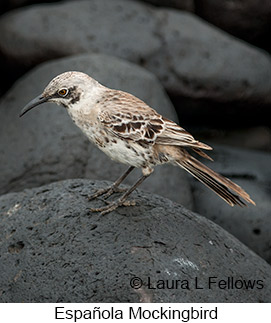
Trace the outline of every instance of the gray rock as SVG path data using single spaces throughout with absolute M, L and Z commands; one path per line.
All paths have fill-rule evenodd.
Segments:
M 121 208 L 105 216 L 90 212 L 89 208 L 104 205 L 100 200 L 90 203 L 85 196 L 108 183 L 83 180 L 68 180 L 17 193 L 11 193 L 0 197 L 1 220 L 0 225 L 1 251 L 0 302 L 271 302 L 271 267 L 231 235 L 215 224 L 171 201 L 158 196 L 136 191 L 132 196 L 137 202 L 135 207 Z M 141 288 L 133 289 L 130 285 L 133 278 L 138 277 L 145 283 Z M 255 280 L 254 289 L 246 289 L 244 284 Z M 167 288 L 162 288 L 161 281 L 167 282 L 169 286 L 175 286 L 174 290 Z M 209 290 L 208 285 L 209 279 L 216 281 Z M 220 289 L 217 283 L 221 280 L 225 288 Z M 196 277 L 198 281 L 198 286 L 204 288 L 197 290 L 195 284 Z M 151 290 L 148 286 L 148 276 L 151 287 L 157 287 Z
M 271 173 L 270 169 L 271 161 L 271 153 L 257 152 L 220 146 L 215 146 L 212 156 L 215 160 L 213 164 L 207 162 L 211 168 L 228 177 L 245 189 L 256 203 L 256 206 L 251 206 L 243 208 L 236 207 L 232 208 L 218 198 L 202 185 L 194 182 L 194 193 L 195 210 L 213 221 L 235 236 L 241 241 L 271 264 L 271 198 L 270 200 L 271 193 L 270 189 L 271 185 Z
M 194 98 L 206 98 L 214 100 L 227 102 L 234 101 L 259 102 L 271 103 L 270 87 L 271 61 L 270 56 L 259 50 L 253 47 L 241 42 L 218 29 L 214 28 L 188 13 L 179 13 L 175 11 L 160 11 L 160 25 L 164 27 L 161 28 L 160 35 L 164 42 L 158 56 L 161 59 L 155 58 L 158 65 L 158 59 L 166 64 L 171 73 L 163 73 L 164 68 L 157 73 L 164 82 L 166 87 L 172 92 L 177 94 L 181 91 L 183 96 Z M 151 60 L 150 65 L 146 64 L 147 69 L 154 70 Z M 258 85 L 256 86 L 256 80 L 258 80 Z M 253 89 L 254 83 L 256 87 Z M 178 90 L 179 86 L 182 90 Z
M 195 3 L 197 14 L 213 24 L 241 38 L 251 41 L 257 41 L 257 39 L 264 37 L 266 38 L 266 42 L 270 42 L 271 18 L 271 2 L 268 0 L 262 0 L 259 6 L 259 0 L 246 0 L 232 1 L 224 0 L 220 1 L 214 0 L 195 0 Z
M 32 6 L 9 13 L 0 18 L 1 39 L 0 44 L 0 52 L 14 62 L 28 67 L 43 61 L 72 54 L 93 51 L 114 55 L 142 65 L 157 75 L 168 91 L 175 95 L 193 98 L 206 98 L 219 101 L 271 103 L 271 63 L 270 56 L 263 52 L 236 39 L 204 22 L 192 14 L 175 10 L 152 7 L 135 1 L 113 0 L 98 0 L 88 1 L 82 0 Z
M 157 80 L 152 74 L 137 66 L 119 59 L 102 55 L 95 54 L 70 57 L 50 62 L 38 67 L 20 80 L 16 84 L 3 99 L 0 104 L 0 151 L 1 159 L 0 192 L 3 193 L 41 185 L 62 179 L 66 179 L 78 177 L 85 178 L 115 180 L 124 172 L 127 166 L 113 162 L 103 153 L 93 146 L 81 132 L 72 122 L 65 109 L 48 104 L 34 110 L 22 118 L 18 117 L 21 108 L 31 99 L 40 94 L 49 81 L 59 73 L 70 70 L 77 70 L 85 72 L 109 87 L 125 90 L 137 96 L 164 115 L 171 119 L 177 120 L 176 114 L 167 96 Z M 141 187 L 167 197 L 184 204 L 188 207 L 192 206 L 191 192 L 186 173 L 176 167 L 167 166 L 163 167 L 157 167 L 155 172 Z M 140 174 L 140 171 L 128 177 L 128 183 L 132 184 Z

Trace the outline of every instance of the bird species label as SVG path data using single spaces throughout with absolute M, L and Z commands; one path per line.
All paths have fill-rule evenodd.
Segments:
M 55 319 L 67 319 L 76 322 L 82 319 L 84 320 L 88 319 L 93 320 L 114 319 L 138 320 L 147 320 L 151 319 L 160 320 L 178 320 L 182 322 L 188 322 L 191 320 L 201 320 L 212 319 L 216 320 L 218 315 L 218 310 L 216 306 L 212 309 L 204 309 L 203 306 L 187 306 L 187 308 L 179 305 L 171 306 L 160 306 L 153 309 L 148 309 L 141 306 L 129 306 L 126 310 L 121 309 L 117 309 L 113 306 L 107 309 L 103 309 L 103 308 L 99 306 L 83 310 L 75 310 L 67 309 L 63 306 L 59 306 L 55 308 Z

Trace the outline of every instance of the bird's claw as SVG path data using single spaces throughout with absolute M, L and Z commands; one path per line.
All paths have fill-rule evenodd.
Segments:
M 106 188 L 97 190 L 94 194 L 88 197 L 89 201 L 90 201 L 102 195 L 104 195 L 104 199 L 106 199 L 112 195 L 114 193 L 125 192 L 126 190 L 125 188 L 121 188 L 112 186 Z
M 97 208 L 91 208 L 90 211 L 93 212 L 100 212 L 100 215 L 104 215 L 111 212 L 116 209 L 120 206 L 132 206 L 136 205 L 135 201 L 123 200 L 125 201 L 118 199 L 120 200 L 112 201 L 114 202 L 105 201 L 108 205 L 103 207 Z
M 104 199 L 106 199 L 112 195 L 112 194 L 117 193 L 121 193 L 126 191 L 127 189 L 125 188 L 121 188 L 118 187 L 114 188 L 110 188 L 106 194 L 104 194 Z

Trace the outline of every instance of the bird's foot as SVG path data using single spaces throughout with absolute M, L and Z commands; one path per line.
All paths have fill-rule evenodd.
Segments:
M 127 189 L 124 188 L 114 187 L 114 185 L 113 185 L 106 188 L 97 190 L 93 195 L 89 196 L 88 197 L 88 198 L 90 201 L 102 195 L 104 195 L 104 199 L 106 199 L 112 195 L 114 193 L 125 192 Z
M 136 202 L 134 201 L 124 200 L 120 198 L 115 201 L 111 202 L 107 201 L 105 201 L 108 205 L 103 207 L 97 208 L 91 208 L 90 211 L 93 212 L 100 212 L 100 215 L 103 215 L 111 212 L 116 209 L 120 206 L 132 206 L 136 205 Z

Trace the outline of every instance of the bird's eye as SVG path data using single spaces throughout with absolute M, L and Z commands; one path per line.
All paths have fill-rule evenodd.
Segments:
M 60 97 L 64 97 L 68 94 L 68 90 L 64 88 L 62 90 L 61 88 L 58 92 L 58 95 L 62 96 Z

